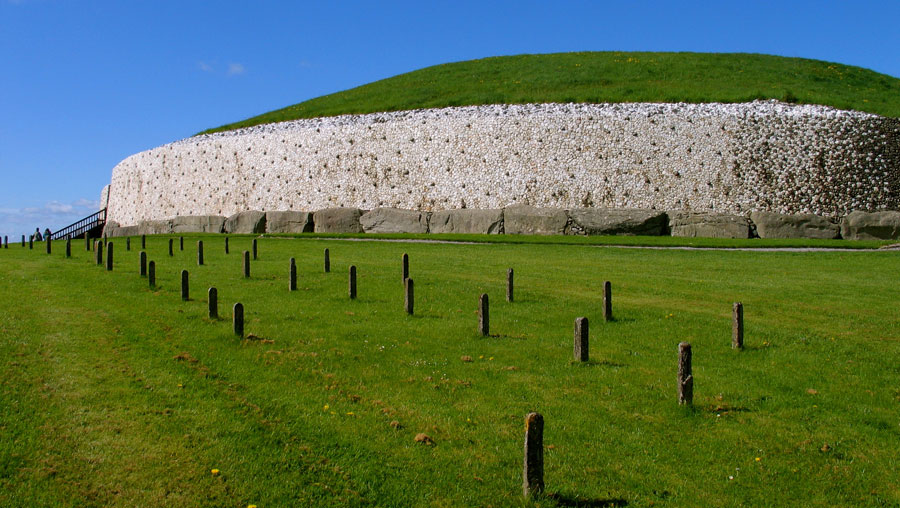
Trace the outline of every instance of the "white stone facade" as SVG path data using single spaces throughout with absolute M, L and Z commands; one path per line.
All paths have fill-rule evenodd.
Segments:
M 805 213 L 836 217 L 854 210 L 900 209 L 900 121 L 864 113 L 769 101 L 738 104 L 555 104 L 483 106 L 344 116 L 287 122 L 189 138 L 130 156 L 114 168 L 109 192 L 108 219 L 123 225 L 187 215 L 229 215 L 245 210 L 286 210 L 311 211 L 339 205 L 370 209 L 381 206 L 417 210 L 502 207 L 517 204 L 559 208 L 598 207 L 707 211 L 744 214 L 754 211 Z

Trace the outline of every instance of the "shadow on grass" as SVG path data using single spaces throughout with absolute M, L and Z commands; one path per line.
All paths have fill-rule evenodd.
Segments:
M 622 498 L 602 499 L 595 499 L 585 498 L 559 493 L 549 493 L 545 497 L 556 502 L 560 506 L 564 507 L 583 508 L 618 507 L 628 506 L 628 501 Z
M 575 360 L 570 360 L 570 365 L 582 367 L 610 367 L 619 368 L 627 366 L 621 363 L 613 362 L 606 360 L 589 360 L 584 362 Z

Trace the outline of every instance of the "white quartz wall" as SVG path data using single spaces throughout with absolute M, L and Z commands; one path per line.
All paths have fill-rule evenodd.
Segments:
M 608 207 L 748 213 L 753 210 L 838 216 L 853 210 L 897 209 L 900 202 L 900 121 L 820 106 L 798 106 L 769 101 L 739 104 L 556 104 L 464 107 L 301 120 L 189 138 L 130 156 L 114 168 L 109 194 L 108 219 L 124 225 L 185 215 L 227 215 L 246 210 L 314 210 L 341 205 L 369 209 L 381 206 L 425 210 L 465 208 L 497 208 L 518 203 L 544 207 Z

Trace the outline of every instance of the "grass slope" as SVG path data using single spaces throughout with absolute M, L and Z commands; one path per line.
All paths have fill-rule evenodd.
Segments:
M 241 121 L 205 131 L 209 133 L 268 123 L 315 117 L 468 105 L 567 102 L 589 103 L 620 102 L 744 102 L 759 99 L 777 99 L 789 102 L 820 104 L 900 118 L 900 79 L 862 68 L 815 60 L 755 54 L 628 52 L 583 52 L 495 57 L 433 66 L 303 102 Z
M 779 252 L 641 250 L 546 244 L 447 245 L 305 239 L 263 238 L 250 280 L 240 277 L 240 252 L 250 247 L 250 237 L 231 237 L 231 254 L 225 255 L 222 236 L 196 236 L 169 258 L 166 237 L 148 237 L 147 253 L 157 264 L 158 288 L 152 291 L 138 274 L 138 249 L 124 250 L 124 239 L 116 239 L 116 269 L 106 272 L 76 241 L 73 259 L 64 259 L 60 242 L 51 256 L 14 245 L 0 251 L 0 466 L 0 506 L 522 506 L 894 506 L 900 501 L 895 473 L 900 458 L 896 378 L 900 339 L 896 283 L 888 274 L 900 271 L 900 258 L 892 252 L 785 253 Z M 534 503 L 521 500 L 523 417 L 534 409 L 544 414 L 547 497 Z M 675 404 L 676 344 L 691 341 L 694 353 L 695 408 Z M 572 321 L 579 315 L 591 319 L 591 363 L 572 363 Z M 403 314 L 399 260 L 407 251 L 416 288 L 416 315 Z M 730 312 L 734 300 L 745 304 L 747 350 L 730 350 Z M 242 301 L 253 340 L 239 340 L 230 333 L 231 303 Z M 476 334 L 477 294 L 490 294 L 492 337 Z M 602 281 L 612 280 L 615 322 L 603 323 L 599 315 Z M 218 287 L 221 320 L 208 319 L 205 297 L 207 286 Z M 348 265 L 359 266 L 359 299 L 347 299 Z M 516 268 L 516 302 L 504 302 L 506 268 Z M 191 271 L 191 301 L 180 301 L 178 275 L 183 268 Z M 299 291 L 287 291 L 288 258 L 297 258 Z M 194 242 L 205 241 L 206 265 L 197 267 Z M 331 249 L 332 273 L 322 273 L 322 249 Z M 415 444 L 415 434 L 430 434 L 436 446 Z

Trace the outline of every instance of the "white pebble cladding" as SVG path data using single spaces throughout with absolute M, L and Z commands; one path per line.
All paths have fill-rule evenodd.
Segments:
M 114 168 L 109 192 L 108 219 L 124 225 L 188 215 L 229 215 L 246 210 L 287 210 L 310 211 L 336 206 L 430 210 L 465 208 L 498 208 L 514 204 L 561 208 L 599 207 L 710 211 L 745 214 L 754 211 L 842 216 L 853 210 L 899 209 L 900 202 L 900 120 L 821 106 L 758 101 L 738 104 L 549 104 L 477 106 L 321 118 L 263 125 L 234 131 L 192 137 L 130 156 Z

